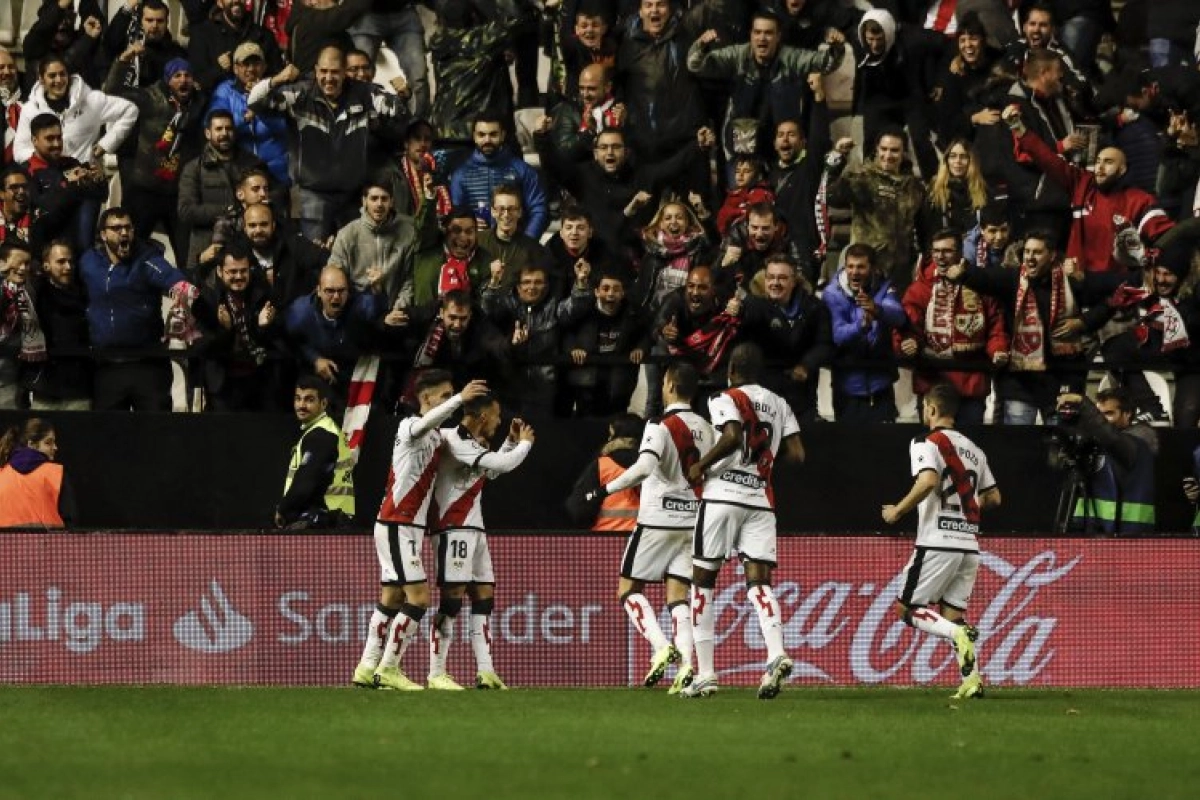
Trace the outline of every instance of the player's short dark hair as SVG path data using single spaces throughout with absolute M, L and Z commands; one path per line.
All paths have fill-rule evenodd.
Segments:
M 32 137 L 36 137 L 46 130 L 56 127 L 62 129 L 62 123 L 59 117 L 52 113 L 47 112 L 35 115 L 30 122 L 30 132 Z
M 170 12 L 169 6 L 162 0 L 142 0 L 142 11 L 150 10 L 161 11 L 165 11 L 169 18 Z
M 253 264 L 252 247 L 245 235 L 240 233 L 231 237 L 222 245 L 220 263 L 222 267 L 231 259 L 238 261 L 246 261 Z
M 41 253 L 41 261 L 44 263 L 48 261 L 52 250 L 57 247 L 65 248 L 73 259 L 75 256 L 75 248 L 72 242 L 65 238 L 56 238 L 44 244 Z
M 1019 13 L 1019 21 L 1022 26 L 1027 22 L 1030 15 L 1033 11 L 1039 11 L 1049 16 L 1052 25 L 1057 25 L 1057 19 L 1051 4 L 1042 0 L 1034 0 L 1036 1 L 1023 4 Z
M 464 205 L 454 205 L 445 216 L 445 222 L 448 226 L 449 221 L 468 218 L 472 220 L 473 226 L 475 219 L 475 211 L 471 207 Z
M 422 130 L 431 138 L 436 138 L 436 133 L 431 123 L 422 118 L 412 119 L 405 130 L 404 139 L 405 142 L 412 141 Z
M 429 369 L 420 373 L 415 380 L 414 387 L 415 393 L 419 396 L 422 392 L 434 387 L 444 384 L 453 384 L 453 377 L 449 371 L 441 369 Z
M 925 404 L 937 407 L 940 416 L 954 417 L 957 413 L 960 406 L 960 395 L 958 391 L 952 384 L 943 381 L 934 384 L 926 393 L 923 400 Z
M 574 221 L 582 220 L 588 222 L 589 226 L 593 225 L 592 217 L 588 211 L 579 205 L 571 204 L 566 207 L 562 212 L 560 218 L 561 222 Z
M 644 427 L 644 420 L 637 414 L 630 412 L 624 412 L 613 417 L 610 422 L 610 428 L 612 432 L 611 438 L 628 438 L 640 440 Z
M 214 121 L 218 119 L 228 119 L 232 126 L 235 124 L 233 115 L 229 110 L 222 108 L 210 110 L 205 119 L 205 128 L 208 129 L 212 127 Z
M 249 180 L 254 177 L 263 177 L 270 187 L 273 180 L 268 168 L 262 165 L 252 165 L 242 170 L 238 175 L 237 188 L 239 188 Z
M 471 127 L 472 133 L 479 124 L 495 124 L 500 126 L 502 130 L 505 130 L 506 121 L 505 116 L 493 109 L 485 109 L 473 119 Z
M 53 64 L 62 64 L 70 76 L 71 72 L 70 67 L 63 56 L 55 54 L 50 54 L 40 60 L 37 67 L 39 78 L 45 75 L 45 74 Z
M 1048 250 L 1057 252 L 1058 246 L 1057 237 L 1054 233 L 1047 229 L 1035 229 L 1028 232 L 1025 237 L 1025 240 L 1034 239 L 1038 240 L 1044 243 Z
M 314 390 L 320 400 L 328 400 L 329 396 L 329 387 L 327 383 L 316 375 L 309 374 L 300 376 L 297 380 L 295 385 L 295 389 L 300 390 Z
M 361 56 L 366 59 L 373 68 L 375 63 L 368 52 L 356 47 L 354 47 L 347 50 L 345 54 L 347 58 L 352 55 L 357 56 Z
M 24 177 L 28 183 L 30 179 L 29 173 L 22 165 L 14 163 L 6 166 L 0 174 L 0 187 L 7 182 L 8 178 L 14 175 L 18 175 Z
M 778 223 L 779 215 L 773 203 L 761 201 L 749 205 L 746 210 L 746 214 L 747 220 L 751 215 L 759 217 L 769 216 Z
M 869 245 L 860 242 L 849 245 L 844 252 L 844 260 L 848 260 L 852 257 L 860 258 L 858 257 L 866 258 L 872 267 L 875 265 L 877 256 L 875 249 Z
M 394 192 L 392 182 L 381 174 L 374 174 L 369 176 L 362 186 L 362 197 L 366 198 L 371 189 L 382 189 L 389 197 L 394 197 Z
M 676 393 L 684 400 L 691 401 L 697 393 L 699 384 L 699 372 L 693 364 L 684 360 L 676 360 L 667 365 L 665 373 L 673 385 Z
M 901 143 L 902 150 L 907 149 L 908 143 L 908 138 L 903 128 L 893 125 L 887 125 L 880 129 L 873 143 L 873 151 L 877 151 L 879 145 L 883 139 L 889 137 L 898 139 Z
M 753 342 L 745 342 L 736 346 L 730 355 L 729 372 L 734 375 L 743 383 L 753 383 L 757 382 L 762 372 L 764 364 L 764 357 L 761 348 Z
M 1123 387 L 1114 387 L 1101 390 L 1096 394 L 1096 403 L 1112 401 L 1116 402 L 1120 410 L 1125 413 L 1133 413 L 1135 409 L 1135 404 L 1128 390 Z
M 463 401 L 463 412 L 464 416 L 476 417 L 486 410 L 499 403 L 496 397 L 492 392 Z
M 591 276 L 590 282 L 593 287 L 598 287 L 601 282 L 605 280 L 611 280 L 620 282 L 624 288 L 627 283 L 627 276 L 614 267 L 606 267 Z
M 929 239 L 930 247 L 935 242 L 947 239 L 953 239 L 960 250 L 962 243 L 962 235 L 957 229 L 951 228 L 942 228 L 931 235 Z
M 799 267 L 795 260 L 785 253 L 781 252 L 777 252 L 767 256 L 763 261 L 764 270 L 772 264 L 783 264 L 789 267 L 792 271 L 794 275 L 799 275 Z
M 754 20 L 760 19 L 770 21 L 774 23 L 778 29 L 782 30 L 783 26 L 779 15 L 772 9 L 759 5 L 751 15 L 751 26 Z

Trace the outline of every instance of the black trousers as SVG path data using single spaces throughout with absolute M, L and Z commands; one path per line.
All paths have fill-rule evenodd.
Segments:
M 172 373 L 170 362 L 165 359 L 110 362 L 101 361 L 97 363 L 94 378 L 94 390 L 93 409 L 97 411 L 172 411 L 171 393 Z

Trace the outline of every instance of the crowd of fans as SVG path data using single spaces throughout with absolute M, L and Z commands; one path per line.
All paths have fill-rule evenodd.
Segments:
M 459 382 L 482 377 L 517 414 L 610 417 L 629 408 L 640 370 L 646 371 L 646 416 L 661 412 L 661 364 L 689 358 L 716 389 L 732 344 L 756 341 L 770 361 L 762 383 L 788 399 L 801 423 L 818 419 L 817 376 L 829 367 L 837 421 L 895 421 L 898 366 L 909 366 L 918 397 L 936 380 L 951 380 L 965 397 L 960 423 L 983 422 L 985 399 L 994 391 L 997 423 L 1049 420 L 1062 387 L 1080 390 L 1097 355 L 1152 421 L 1194 428 L 1200 420 L 1200 297 L 1192 291 L 1199 226 L 1200 4 L 1190 0 L 1126 1 L 1117 20 L 1110 0 L 898 0 L 856 4 L 839 0 L 547 0 L 436 0 L 434 31 L 407 0 L 185 0 L 187 44 L 175 40 L 163 0 L 126 0 L 112 18 L 93 0 L 45 0 L 22 43 L 23 74 L 12 54 L 0 49 L 0 87 L 6 127 L 0 218 L 0 408 L 170 410 L 172 352 L 213 411 L 286 409 L 298 373 L 319 375 L 344 407 L 353 382 L 374 386 L 374 404 L 395 409 L 422 368 L 447 367 Z M 831 108 L 825 89 L 834 72 L 854 75 L 850 109 Z M 1141 368 L 1175 372 L 1174 409 L 1164 408 Z M 381 43 L 395 51 L 402 74 L 385 84 L 374 79 Z M 539 85 L 538 59 L 550 59 L 548 82 Z

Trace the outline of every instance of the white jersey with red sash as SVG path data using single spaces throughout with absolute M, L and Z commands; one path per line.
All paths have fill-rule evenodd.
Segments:
M 751 508 L 774 509 L 774 499 L 771 478 L 774 462 L 784 438 L 801 432 L 798 423 L 789 405 L 776 394 L 758 385 L 748 384 L 713 396 L 709 401 L 710 416 L 715 430 L 720 431 L 727 422 L 739 422 L 742 426 L 742 445 L 738 450 L 710 467 L 706 477 L 702 496 L 705 501 L 732 503 Z
M 996 485 L 984 452 L 967 437 L 954 429 L 936 429 L 926 436 L 914 439 L 910 446 L 911 469 L 914 477 L 924 470 L 933 470 L 939 477 L 938 486 L 919 504 L 919 521 L 916 545 L 920 547 L 978 552 L 977 534 L 979 530 L 980 516 L 979 496 Z
M 482 491 L 486 482 L 520 464 L 530 449 L 529 444 L 506 441 L 497 455 L 479 441 L 465 428 L 460 425 L 457 429 L 443 431 L 442 459 L 438 468 L 434 492 L 435 506 L 434 531 L 456 529 L 485 530 L 482 512 Z M 501 469 L 489 469 L 498 465 Z
M 699 415 L 689 410 L 669 410 L 661 420 L 646 425 L 639 452 L 653 454 L 657 459 L 656 467 L 641 485 L 641 496 L 637 520 L 640 525 L 657 528 L 693 528 L 699 507 L 700 489 L 688 484 L 687 469 L 712 448 L 715 443 L 715 436 L 711 425 Z
M 414 437 L 413 429 L 422 417 L 412 416 L 401 421 L 398 427 L 392 454 L 392 462 L 378 519 L 379 522 L 426 527 L 432 491 L 440 460 L 443 433 L 438 427 Z

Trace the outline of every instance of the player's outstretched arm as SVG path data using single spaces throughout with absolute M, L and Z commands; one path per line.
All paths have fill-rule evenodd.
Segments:
M 644 451 L 639 454 L 638 460 L 619 476 L 607 485 L 601 485 L 595 494 L 602 498 L 607 496 L 641 484 L 654 470 L 658 462 L 658 457 L 654 452 Z

